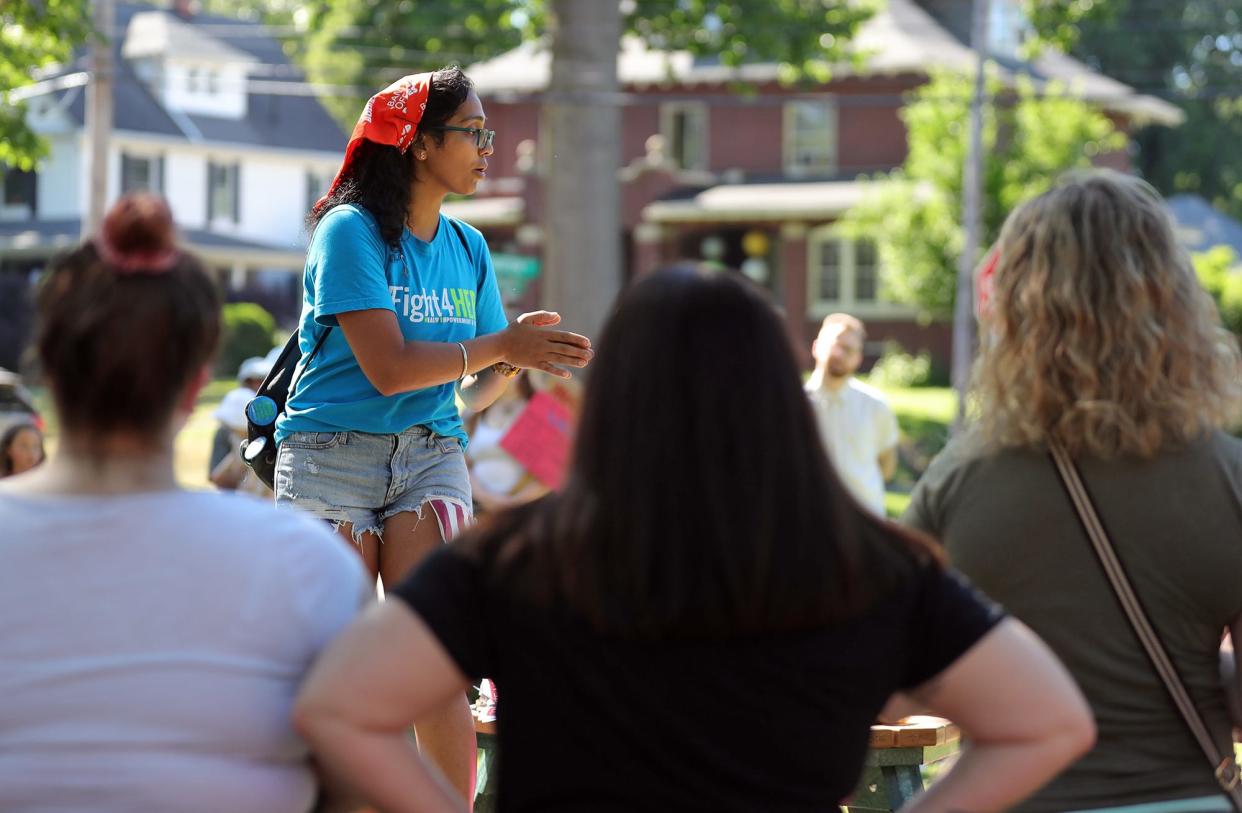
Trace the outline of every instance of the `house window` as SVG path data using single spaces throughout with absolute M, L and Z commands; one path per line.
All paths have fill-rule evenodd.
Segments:
M 161 193 L 163 189 L 163 156 L 141 156 L 122 153 L 121 158 L 121 188 L 122 194 L 141 191 Z
M 854 298 L 856 302 L 865 303 L 875 303 L 878 299 L 879 284 L 878 271 L 878 252 L 875 243 L 870 241 L 859 241 L 854 243 Z
M 784 110 L 784 164 L 787 173 L 792 175 L 831 174 L 837 169 L 837 112 L 835 102 L 830 100 L 820 101 L 796 101 L 786 104 Z
M 239 163 L 225 164 L 212 161 L 208 165 L 208 192 L 207 209 L 209 222 L 227 219 L 239 223 Z
M 37 213 L 37 174 L 32 171 L 24 171 L 14 168 L 6 168 L 0 163 L 0 219 L 9 220 L 22 220 L 35 217 Z
M 327 193 L 334 176 L 330 173 L 313 170 L 307 170 L 305 177 L 306 188 L 305 209 L 308 213 L 318 200 Z
M 3 195 L 2 199 L 4 208 L 15 207 L 28 208 L 32 214 L 36 207 L 37 174 L 32 171 L 24 171 L 14 168 L 0 169 L 0 185 Z
M 987 48 L 993 55 L 1010 58 L 1018 58 L 1022 47 L 1032 27 L 1020 3 L 1016 0 L 993 0 L 989 7 L 989 18 L 987 22 Z
M 821 317 L 835 311 L 847 311 L 864 315 L 901 310 L 900 306 L 884 300 L 880 294 L 879 276 L 880 268 L 876 243 L 866 240 L 852 240 L 839 236 L 830 225 L 811 233 L 808 239 L 808 306 L 812 316 Z
M 661 129 L 665 142 L 668 156 L 672 164 L 681 170 L 705 170 L 707 166 L 707 131 L 708 111 L 706 105 L 699 103 L 678 103 L 663 105 L 661 109 Z
M 842 258 L 841 244 L 833 239 L 823 243 L 820 247 L 818 261 L 814 266 L 813 271 L 817 278 L 818 286 L 816 292 L 816 299 L 828 301 L 840 301 L 841 295 Z

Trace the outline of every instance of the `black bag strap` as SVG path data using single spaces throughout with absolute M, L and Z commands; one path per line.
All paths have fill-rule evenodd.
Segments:
M 473 266 L 474 260 L 471 252 L 463 229 L 458 221 L 450 216 L 446 218 L 454 230 L 464 250 L 471 265 Z
M 1195 706 L 1166 650 L 1135 593 L 1082 481 L 1077 468 L 1063 446 L 1054 440 L 1050 445 L 1050 453 L 1066 490 L 1114 591 L 1138 638 L 1175 704 L 1210 763 L 1215 777 L 1236 810 L 1242 813 L 1242 790 L 1239 786 L 1239 770 L 1232 753 L 1221 754 L 1198 710 Z
M 332 330 L 332 326 L 326 326 L 317 340 L 310 354 L 304 360 L 299 360 L 300 371 L 296 366 L 294 374 L 290 381 L 289 392 L 286 401 L 293 396 L 296 383 L 305 372 L 306 369 L 322 347 Z M 299 335 L 295 334 L 291 340 Z

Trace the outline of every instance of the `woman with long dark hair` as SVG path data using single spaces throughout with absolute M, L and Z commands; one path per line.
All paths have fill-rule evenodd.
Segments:
M 560 316 L 546 312 L 526 314 L 508 326 L 487 247 L 479 231 L 440 212 L 445 196 L 471 194 L 485 175 L 494 137 L 470 80 L 457 68 L 405 77 L 369 100 L 348 144 L 343 164 L 327 195 L 315 204 L 309 219 L 313 232 L 306 259 L 300 338 L 303 361 L 275 435 L 279 445 L 275 483 L 278 503 L 296 506 L 333 523 L 387 587 L 394 586 L 416 562 L 471 521 L 471 493 L 463 451 L 467 441 L 455 398 L 476 410 L 494 401 L 518 368 L 536 368 L 565 378 L 592 358 L 587 338 L 551 328 Z M 464 796 L 470 792 L 474 765 L 473 728 L 464 697 L 415 722 L 420 743 Z
M 1036 639 L 946 570 L 925 538 L 870 515 L 847 496 L 826 458 L 783 325 L 764 295 L 737 275 L 683 268 L 646 277 L 627 290 L 605 330 L 587 389 L 572 463 L 563 492 L 497 516 L 436 553 L 394 592 L 398 598 L 365 615 L 319 661 L 295 707 L 295 720 L 325 764 L 353 782 L 377 807 L 395 811 L 455 809 L 404 741 L 401 721 L 460 692 L 470 678 L 487 673 L 499 687 L 500 806 L 501 810 L 649 810 L 824 811 L 850 794 L 861 770 L 871 723 L 894 692 L 910 692 L 960 725 L 973 742 L 955 768 L 913 808 L 925 811 L 1005 809 L 1044 782 L 1091 743 L 1091 720 L 1069 677 Z

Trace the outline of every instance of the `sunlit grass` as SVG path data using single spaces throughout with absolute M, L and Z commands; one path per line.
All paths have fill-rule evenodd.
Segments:
M 948 440 L 949 430 L 956 413 L 956 393 L 950 388 L 927 387 L 913 388 L 886 388 L 882 388 L 897 417 L 901 435 L 898 473 L 889 485 L 885 498 L 885 510 L 890 517 L 898 517 L 903 513 L 909 501 L 909 493 L 927 465 Z

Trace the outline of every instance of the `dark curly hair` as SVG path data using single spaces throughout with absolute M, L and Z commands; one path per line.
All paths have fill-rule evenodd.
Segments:
M 396 147 L 364 141 L 359 147 L 348 172 L 330 196 L 314 206 L 307 217 L 308 231 L 312 232 L 326 213 L 338 205 L 352 203 L 362 205 L 376 218 L 382 238 L 391 246 L 397 246 L 406 221 L 414 172 L 414 161 L 411 149 L 402 154 Z M 432 128 L 444 125 L 465 101 L 473 89 L 473 83 L 458 66 L 449 66 L 432 74 L 427 103 L 414 140 L 433 138 L 437 144 L 443 144 L 444 132 Z

